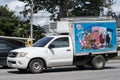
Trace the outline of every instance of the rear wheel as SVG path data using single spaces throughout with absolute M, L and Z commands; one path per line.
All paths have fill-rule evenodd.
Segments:
M 39 59 L 34 59 L 30 62 L 29 67 L 29 71 L 33 73 L 39 73 L 43 71 L 44 65 L 43 61 Z
M 98 55 L 94 57 L 91 62 L 92 64 L 92 66 L 93 68 L 98 70 L 99 69 L 103 69 L 105 65 L 106 61 L 104 57 L 102 55 Z

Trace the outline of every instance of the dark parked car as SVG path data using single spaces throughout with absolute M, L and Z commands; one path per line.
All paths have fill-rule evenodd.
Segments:
M 11 50 L 16 49 L 22 47 L 26 46 L 25 45 L 22 41 L 20 41 L 12 39 L 4 39 L 0 38 L 0 66 L 7 67 L 7 63 L 6 62 L 8 54 L 10 51 Z

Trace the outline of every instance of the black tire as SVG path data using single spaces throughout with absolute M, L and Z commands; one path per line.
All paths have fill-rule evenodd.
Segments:
M 3 69 L 8 69 L 10 67 L 6 66 L 2 66 Z
M 39 59 L 33 59 L 29 64 L 29 71 L 33 73 L 39 73 L 43 71 L 44 65 L 43 61 Z
M 25 69 L 17 69 L 21 72 L 27 72 L 29 70 Z
M 85 66 L 81 65 L 78 66 L 78 64 L 76 67 L 81 70 L 85 68 Z
M 104 57 L 102 55 L 98 55 L 94 57 L 91 62 L 92 64 L 93 69 L 100 70 L 98 69 L 103 69 L 105 66 L 106 61 Z

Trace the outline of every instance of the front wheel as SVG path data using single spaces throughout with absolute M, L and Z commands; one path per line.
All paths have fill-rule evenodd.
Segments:
M 99 69 L 103 69 L 105 65 L 106 61 L 104 57 L 102 55 L 98 55 L 94 57 L 91 62 L 92 63 L 92 67 L 97 70 Z
M 39 59 L 34 59 L 30 62 L 29 67 L 29 71 L 33 73 L 39 73 L 43 71 L 44 65 L 43 61 Z

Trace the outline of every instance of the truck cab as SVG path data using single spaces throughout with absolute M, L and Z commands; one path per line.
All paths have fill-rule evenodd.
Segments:
M 32 47 L 29 47 L 17 49 L 10 52 L 8 59 L 8 65 L 9 67 L 18 68 L 19 70 L 23 70 L 28 68 L 28 66 L 31 70 L 31 67 L 35 69 L 37 69 L 39 65 L 40 64 L 35 63 L 31 63 L 31 61 L 40 59 L 43 60 L 44 64 L 44 68 L 45 66 L 48 67 L 62 66 L 69 65 L 73 65 L 73 47 L 71 37 L 68 35 L 63 35 L 61 36 L 48 36 L 41 39 L 34 43 Z
M 37 41 L 33 46 L 34 47 L 41 47 L 41 41 L 43 43 L 42 47 L 46 48 L 47 61 L 45 62 L 47 62 L 47 66 L 49 67 L 56 66 L 71 65 L 74 63 L 72 63 L 73 59 L 73 49 L 72 42 L 70 36 L 66 35 L 67 36 L 63 35 L 65 36 L 53 36 L 45 37 Z

